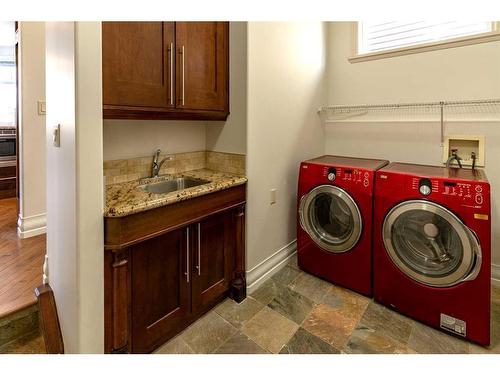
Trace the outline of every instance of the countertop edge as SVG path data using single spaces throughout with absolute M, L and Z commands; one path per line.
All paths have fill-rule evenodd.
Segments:
M 246 184 L 248 181 L 247 177 L 243 176 L 238 176 L 239 181 L 233 182 L 228 182 L 226 186 L 224 183 L 218 184 L 207 190 L 195 191 L 187 196 L 183 196 L 179 198 L 163 204 L 146 204 L 143 206 L 136 206 L 132 209 L 126 212 L 110 213 L 105 211 L 103 214 L 104 219 L 122 218 L 139 213 L 175 204 L 181 202 L 213 193 L 232 188 L 238 186 Z

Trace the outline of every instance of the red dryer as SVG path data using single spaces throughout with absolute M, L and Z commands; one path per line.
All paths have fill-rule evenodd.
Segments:
M 374 300 L 422 322 L 483 345 L 490 345 L 490 251 L 491 232 L 490 187 L 483 170 L 455 169 L 399 163 L 393 163 L 377 172 L 375 191 L 374 230 Z
M 300 166 L 298 192 L 297 255 L 300 268 L 326 280 L 368 296 L 372 296 L 372 233 L 373 189 L 375 178 L 375 171 L 388 164 L 389 161 L 326 155 L 318 158 L 302 162 Z

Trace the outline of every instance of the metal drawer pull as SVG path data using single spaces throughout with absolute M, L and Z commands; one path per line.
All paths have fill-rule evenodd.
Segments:
M 189 227 L 187 227 L 186 234 L 186 272 L 185 272 L 187 283 L 191 282 L 190 281 L 189 260 L 190 247 L 189 234 Z
M 202 274 L 201 273 L 201 223 L 198 223 L 198 264 L 196 267 L 198 271 L 198 275 Z
M 173 86 L 174 78 L 174 73 L 173 69 L 174 63 L 174 57 L 173 42 L 171 42 L 170 45 L 170 104 L 173 105 L 174 103 L 174 90 Z

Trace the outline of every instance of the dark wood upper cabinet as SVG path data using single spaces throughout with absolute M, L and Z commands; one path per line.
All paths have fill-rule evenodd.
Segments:
M 105 104 L 120 106 L 135 106 L 164 108 L 169 106 L 171 101 L 170 75 L 165 73 L 170 69 L 171 65 L 168 48 L 172 45 L 174 36 L 173 23 L 151 22 L 104 22 L 102 27 L 103 47 L 103 99 Z
M 229 112 L 229 22 L 102 22 L 103 90 L 103 118 L 140 119 L 180 119 L 225 120 Z
M 146 353 L 163 341 L 165 336 L 172 336 L 178 332 L 183 325 L 190 311 L 190 288 L 186 272 L 190 261 L 187 252 L 186 239 L 187 229 L 179 229 L 135 245 L 131 248 L 132 260 L 132 313 L 132 334 L 134 338 L 132 348 L 134 353 Z
M 227 56 L 228 50 L 226 32 L 226 24 L 219 22 L 176 22 L 177 64 L 177 87 L 177 100 L 180 107 L 186 109 L 218 110 L 222 111 L 226 110 L 227 87 L 228 79 L 226 72 L 227 68 Z

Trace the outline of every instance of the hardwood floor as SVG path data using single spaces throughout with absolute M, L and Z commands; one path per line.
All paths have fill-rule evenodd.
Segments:
M 36 299 L 34 293 L 34 289 L 42 283 L 42 269 L 46 246 L 46 235 L 41 235 L 25 239 L 19 239 L 17 235 L 17 199 L 13 198 L 0 200 L 0 318 L 1 318 L 15 311 L 36 303 Z

